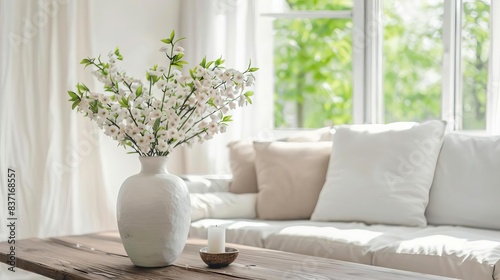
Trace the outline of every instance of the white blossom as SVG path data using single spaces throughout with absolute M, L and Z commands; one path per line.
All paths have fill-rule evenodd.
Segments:
M 234 73 L 233 80 L 233 81 L 239 84 L 243 82 L 244 80 L 244 76 L 241 72 L 237 71 Z
M 160 118 L 162 116 L 162 112 L 158 109 L 154 110 L 150 115 L 150 116 L 153 120 L 154 119 Z
M 218 131 L 218 125 L 216 121 L 213 121 L 209 123 L 207 128 L 209 129 L 207 130 L 213 133 L 219 132 Z
M 205 68 L 199 64 L 190 70 L 188 75 L 182 75 L 188 71 L 168 66 L 174 64 L 174 59 L 183 63 L 182 56 L 186 53 L 183 47 L 176 45 L 177 40 L 170 38 L 171 42 L 162 46 L 159 51 L 166 54 L 166 61 L 146 70 L 150 78 L 147 82 L 127 75 L 125 71 L 119 69 L 119 60 L 123 59 L 118 53 L 110 52 L 107 61 L 103 62 L 99 59 L 89 59 L 97 65 L 85 65 L 94 67 L 93 75 L 104 85 L 104 90 L 87 90 L 87 86 L 78 85 L 78 91 L 83 93 L 76 110 L 96 122 L 98 127 L 104 130 L 105 134 L 118 141 L 119 145 L 132 148 L 142 156 L 168 155 L 177 146 L 190 146 L 197 141 L 201 143 L 212 138 L 215 134 L 227 132 L 227 124 L 220 119 L 231 110 L 248 103 L 244 95 L 237 94 L 245 92 L 245 88 L 254 85 L 254 76 L 249 72 L 244 74 L 234 69 L 225 70 L 223 65 Z M 137 90 L 142 87 L 142 94 Z
M 246 82 L 246 86 L 252 86 L 254 83 L 254 77 L 252 76 L 248 76 Z
M 156 71 L 161 75 L 167 72 L 168 68 L 167 70 L 167 67 L 163 66 L 159 66 Z
M 167 82 L 164 80 L 158 80 L 160 81 L 156 82 L 156 87 L 157 87 L 162 90 L 164 90 L 167 85 Z
M 105 109 L 101 108 L 98 111 L 98 115 L 102 118 L 104 119 L 108 117 L 109 115 L 109 111 Z
M 181 47 L 181 46 L 177 46 L 174 48 L 173 55 L 184 54 L 185 52 L 184 48 Z

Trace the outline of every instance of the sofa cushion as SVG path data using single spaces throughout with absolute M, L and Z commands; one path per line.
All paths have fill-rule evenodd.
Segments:
M 483 137 L 451 134 L 446 136 L 443 145 L 437 164 L 434 182 L 431 189 L 429 205 L 426 214 L 429 224 L 446 224 L 485 228 L 500 229 L 500 137 Z
M 271 234 L 266 240 L 266 248 L 320 257 L 332 258 L 340 260 L 372 265 L 373 252 L 399 240 L 399 236 L 403 235 L 413 230 L 413 228 L 404 227 L 376 225 L 370 226 L 360 223 L 346 223 L 318 222 L 308 221 L 300 225 L 290 226 L 283 228 L 278 232 Z
M 259 191 L 257 198 L 257 214 L 259 218 L 279 220 L 284 219 L 309 219 L 313 211 L 326 177 L 332 142 L 279 142 L 263 143 L 255 142 L 254 146 L 256 153 L 255 163 Z
M 256 218 L 256 212 L 255 208 L 256 202 L 256 194 L 237 194 L 226 192 L 216 192 L 212 193 L 190 193 L 191 209 L 191 221 L 193 222 L 201 219 L 208 218 L 224 219 L 229 218 Z
M 373 265 L 424 273 L 474 280 L 490 279 L 500 279 L 500 232 L 487 230 L 457 227 L 440 226 L 414 230 L 400 238 L 404 239 L 374 252 Z
M 199 193 L 222 192 L 229 192 L 229 186 L 231 182 L 232 178 L 232 174 L 224 174 L 222 175 L 184 175 L 180 176 L 186 184 L 190 193 Z
M 339 127 L 333 137 L 333 146 L 326 181 L 311 219 L 319 221 L 359 221 L 372 224 L 376 223 L 413 226 L 426 226 L 426 220 L 424 214 L 428 201 L 438 155 L 442 145 L 445 122 L 439 121 L 430 121 L 422 124 L 410 123 L 396 123 L 385 125 L 356 125 Z
M 231 171 L 233 175 L 233 180 L 229 187 L 229 191 L 235 193 L 258 193 L 256 172 L 255 169 L 255 153 L 253 143 L 252 141 L 235 141 L 228 144 L 229 152 L 229 158 Z M 325 127 L 319 129 L 295 133 L 284 139 L 285 142 L 306 142 L 331 141 L 332 136 L 331 131 L 331 127 Z
M 288 226 L 299 225 L 308 221 L 302 221 L 298 220 L 294 221 L 269 221 L 253 219 L 204 219 L 191 223 L 189 238 L 207 239 L 208 227 L 217 225 L 226 228 L 226 242 L 264 248 L 265 246 L 265 240 L 269 235 L 278 231 Z
M 233 177 L 233 179 L 229 187 L 230 192 L 237 193 L 257 193 L 257 180 L 255 168 L 255 153 L 252 141 L 236 141 L 228 144 L 230 165 L 231 170 Z

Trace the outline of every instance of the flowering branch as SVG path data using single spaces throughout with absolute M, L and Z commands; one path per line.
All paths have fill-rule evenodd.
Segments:
M 216 134 L 225 132 L 228 124 L 232 119 L 229 113 L 235 109 L 252 103 L 251 97 L 254 92 L 245 90 L 254 84 L 253 73 L 259 68 L 252 68 L 250 64 L 245 71 L 241 72 L 234 69 L 223 68 L 224 59 L 220 58 L 214 61 L 207 61 L 205 57 L 200 64 L 189 70 L 189 75 L 184 75 L 181 71 L 186 63 L 183 59 L 185 50 L 177 44 L 182 38 L 176 39 L 174 30 L 169 37 L 161 41 L 166 44 L 159 49 L 167 56 L 167 65 L 155 65 L 147 70 L 146 75 L 147 83 L 129 76 L 123 71 L 118 69 L 118 64 L 123 58 L 118 48 L 114 52 L 108 53 L 108 60 L 103 62 L 100 57 L 82 59 L 81 64 L 94 68 L 93 73 L 103 85 L 104 92 L 91 91 L 83 82 L 76 85 L 76 91 L 68 91 L 72 107 L 94 121 L 109 136 L 118 141 L 121 146 L 133 148 L 133 152 L 143 156 L 168 156 L 176 146 L 185 144 L 192 145 L 195 141 L 202 142 L 210 139 Z

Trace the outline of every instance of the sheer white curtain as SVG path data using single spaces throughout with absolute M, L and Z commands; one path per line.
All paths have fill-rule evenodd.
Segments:
M 226 144 L 231 140 L 264 138 L 269 136 L 272 130 L 273 99 L 272 80 L 273 71 L 272 64 L 272 19 L 261 16 L 264 12 L 273 12 L 272 1 L 258 0 L 216 0 L 212 1 L 198 0 L 182 0 L 181 5 L 180 30 L 179 34 L 187 39 L 182 43 L 186 50 L 185 57 L 192 67 L 206 55 L 208 60 L 214 60 L 222 55 L 226 59 L 226 68 L 246 69 L 251 58 L 252 66 L 261 68 L 256 74 L 255 94 L 253 98 L 253 106 L 238 110 L 233 117 L 235 121 L 231 123 L 227 133 L 217 136 L 201 145 L 184 149 L 185 173 L 229 173 Z
M 16 189 L 17 239 L 84 233 L 113 228 L 115 224 L 114 214 L 103 179 L 101 160 L 98 142 L 99 138 L 95 126 L 71 111 L 66 91 L 79 81 L 92 84 L 91 78 L 85 74 L 78 60 L 90 53 L 89 8 L 87 1 L 16 1 L 0 0 L 1 23 L 0 28 L 0 166 L 1 198 L 0 221 L 7 221 L 6 197 L 7 167 L 16 170 Z M 7 238 L 7 228 L 3 225 L 0 229 L 0 242 Z M 10 274 L 0 279 L 11 279 L 14 275 Z
M 500 1 L 491 1 L 490 24 L 490 35 L 491 39 L 489 73 L 488 81 L 487 112 L 487 128 L 489 133 L 498 135 L 500 132 Z

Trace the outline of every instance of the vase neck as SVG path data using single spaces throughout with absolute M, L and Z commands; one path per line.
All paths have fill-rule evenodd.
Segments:
M 157 174 L 162 173 L 168 173 L 167 167 L 168 157 L 162 156 L 156 156 L 148 157 L 140 156 L 139 159 L 141 163 L 141 173 Z

